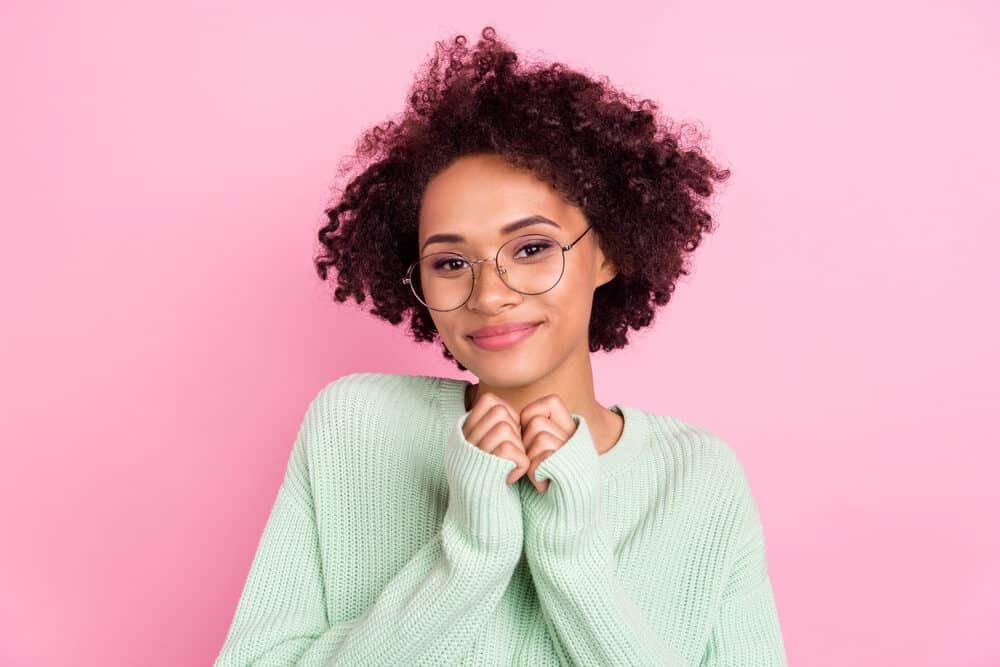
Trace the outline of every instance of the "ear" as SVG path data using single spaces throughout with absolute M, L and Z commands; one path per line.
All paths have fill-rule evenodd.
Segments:
M 597 275 L 597 280 L 594 287 L 595 289 L 612 280 L 618 275 L 618 268 L 614 261 L 602 254 L 601 263 Z
M 601 236 L 596 229 L 593 230 L 595 245 L 595 250 L 593 255 L 593 259 L 596 264 L 594 290 L 612 280 L 618 275 L 619 271 L 618 267 L 614 260 L 605 253 Z

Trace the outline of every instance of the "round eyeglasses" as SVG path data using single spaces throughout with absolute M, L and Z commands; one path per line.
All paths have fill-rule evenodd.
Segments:
M 563 245 L 546 234 L 527 234 L 510 240 L 501 245 L 493 259 L 502 280 L 511 289 L 525 295 L 536 295 L 552 290 L 561 278 L 565 267 L 565 253 L 574 247 L 592 227 L 591 225 L 571 243 Z M 409 284 L 416 298 L 429 309 L 439 311 L 455 310 L 466 303 L 474 291 L 476 278 L 473 266 L 492 258 L 470 260 L 458 252 L 440 252 L 426 255 L 411 264 L 402 280 L 402 284 Z

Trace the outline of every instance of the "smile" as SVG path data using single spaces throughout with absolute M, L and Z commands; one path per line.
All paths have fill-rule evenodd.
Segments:
M 496 350 L 505 349 L 514 345 L 531 336 L 541 325 L 541 322 L 529 328 L 521 329 L 498 335 L 469 338 L 478 347 L 488 350 Z

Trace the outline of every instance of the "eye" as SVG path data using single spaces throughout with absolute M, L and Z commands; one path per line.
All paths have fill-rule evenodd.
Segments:
M 520 252 L 530 250 L 525 257 L 533 257 L 544 253 L 554 247 L 554 243 L 542 240 L 533 240 L 520 247 L 515 255 L 515 259 Z
M 461 266 L 467 262 L 461 257 L 452 256 L 435 260 L 432 263 L 432 268 L 436 271 L 445 272 L 449 272 L 453 270 L 459 270 L 465 267 Z

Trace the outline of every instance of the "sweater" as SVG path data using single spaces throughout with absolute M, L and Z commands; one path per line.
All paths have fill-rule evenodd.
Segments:
M 551 482 L 541 494 L 526 476 L 506 482 L 516 463 L 477 448 L 464 435 L 466 381 L 432 376 L 363 372 L 345 375 L 323 387 L 309 403 L 215 665 L 553 665 L 784 666 L 787 660 L 767 566 L 762 523 L 743 467 L 727 443 L 705 429 L 675 418 L 619 404 L 608 407 L 624 418 L 623 434 L 611 449 L 598 455 L 586 419 L 574 413 L 575 432 L 537 467 L 535 478 Z

